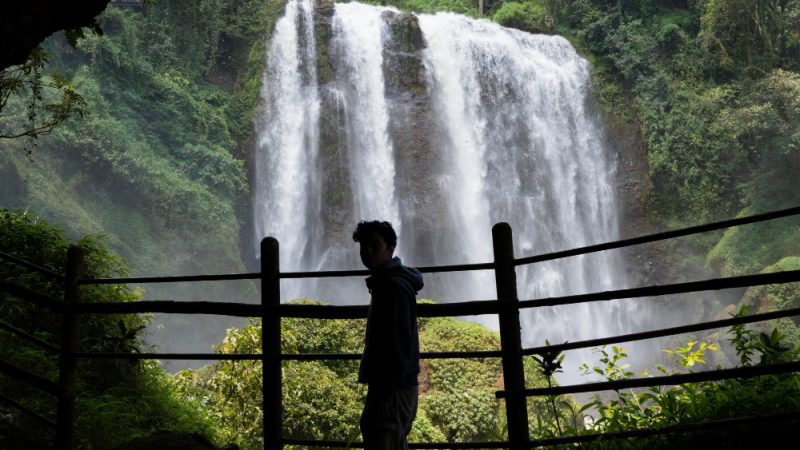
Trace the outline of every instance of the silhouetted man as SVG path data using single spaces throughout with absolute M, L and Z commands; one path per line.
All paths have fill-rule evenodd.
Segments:
M 422 276 L 417 270 L 403 266 L 400 259 L 393 256 L 397 239 L 396 233 L 389 222 L 359 222 L 352 238 L 360 244 L 360 257 L 371 275 L 365 280 L 371 296 L 365 339 L 365 347 L 361 362 L 358 381 L 368 384 L 368 393 L 360 422 L 360 426 L 366 450 L 399 450 L 408 448 L 407 438 L 415 418 L 418 400 L 419 350 L 415 294 L 423 287 Z

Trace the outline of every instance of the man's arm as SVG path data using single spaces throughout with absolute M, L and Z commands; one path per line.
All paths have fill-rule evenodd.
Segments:
M 417 326 L 416 318 L 413 312 L 415 305 L 415 293 L 405 282 L 393 279 L 390 284 L 391 290 L 391 305 L 392 317 L 390 329 L 391 335 L 391 361 L 390 365 L 397 382 L 402 381 L 402 377 L 417 364 L 415 353 L 419 350 L 415 349 L 416 341 L 413 336 Z

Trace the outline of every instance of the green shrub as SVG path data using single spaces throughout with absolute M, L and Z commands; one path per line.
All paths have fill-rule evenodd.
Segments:
M 800 406 L 796 400 L 800 391 L 800 377 L 796 374 L 783 374 L 744 379 L 732 379 L 647 388 L 640 390 L 617 390 L 610 397 L 597 395 L 582 407 L 582 411 L 590 411 L 598 417 L 587 428 L 570 427 L 564 435 L 617 432 L 643 428 L 658 428 L 735 417 L 784 412 L 796 412 Z M 631 439 L 599 440 L 583 444 L 581 448 L 603 449 L 706 448 L 751 448 L 760 444 L 767 432 L 777 446 L 790 445 L 798 436 L 795 422 L 766 422 L 755 425 L 743 425 L 718 431 L 714 429 Z M 754 332 L 743 325 L 731 327 L 731 344 L 742 365 L 769 364 L 795 359 L 798 351 L 791 351 L 785 344 L 782 336 L 776 329 L 770 334 Z M 666 351 L 672 358 L 676 369 L 670 370 L 658 365 L 657 370 L 660 374 L 668 374 L 689 372 L 704 364 L 708 353 L 718 351 L 718 347 L 707 342 L 689 341 L 686 346 Z M 599 373 L 609 381 L 633 378 L 634 374 L 627 370 L 625 349 L 615 346 L 610 351 L 605 348 L 598 349 L 601 365 L 590 368 L 584 364 L 584 373 Z
M 500 360 L 495 358 L 461 360 L 447 359 L 423 360 L 421 389 L 418 416 L 411 433 L 411 438 L 426 441 L 502 440 L 505 426 L 502 404 L 493 397 L 501 375 Z M 301 438 L 360 440 L 358 422 L 366 392 L 366 387 L 357 383 L 358 361 L 285 361 L 283 365 L 284 435 Z M 223 439 L 237 442 L 245 448 L 258 448 L 261 442 L 261 368 L 258 362 L 238 361 L 223 361 L 203 369 L 182 371 L 175 379 L 183 396 L 204 408 L 208 416 L 215 419 Z M 357 353 L 363 350 L 365 320 L 282 319 L 282 351 L 288 353 Z M 499 348 L 499 335 L 474 323 L 461 322 L 451 318 L 421 318 L 420 343 L 422 351 L 490 350 Z M 243 328 L 229 330 L 225 340 L 215 349 L 220 352 L 247 353 L 260 351 L 260 324 L 256 321 Z M 309 300 L 299 300 L 300 304 L 319 304 Z
M 533 33 L 551 33 L 554 28 L 554 20 L 547 10 L 542 2 L 529 0 L 522 2 L 504 2 L 491 16 L 492 20 L 504 26 L 514 28 Z
M 157 430 L 168 430 L 207 433 L 207 425 L 199 411 L 174 395 L 169 378 L 155 363 L 137 363 L 124 360 L 90 359 L 80 361 L 78 372 L 78 391 L 76 411 L 76 440 L 82 448 L 109 449 L 134 437 L 147 435 Z M 73 242 L 65 237 L 62 231 L 29 213 L 0 210 L 0 250 L 61 274 L 65 271 L 66 249 L 75 242 L 85 250 L 86 277 L 114 277 L 127 275 L 125 263 L 105 246 L 99 236 L 87 236 Z M 85 315 L 81 321 L 81 351 L 102 352 L 138 352 L 142 350 L 141 332 L 148 319 L 137 315 Z M 0 319 L 57 346 L 60 339 L 61 315 L 0 292 Z M 58 378 L 57 360 L 51 354 L 20 339 L 5 330 L 0 330 L 0 353 L 13 363 L 53 380 Z M 0 273 L 2 279 L 54 298 L 63 298 L 63 288 L 59 282 L 0 259 Z M 51 446 L 53 434 L 10 408 L 8 413 L 12 420 L 3 422 L 2 432 L 21 436 L 17 448 L 42 448 Z M 54 418 L 56 404 L 52 397 L 3 375 L 0 379 L 0 391 L 45 416 Z M 126 302 L 139 300 L 140 293 L 123 285 L 85 285 L 82 289 L 82 302 L 114 301 Z

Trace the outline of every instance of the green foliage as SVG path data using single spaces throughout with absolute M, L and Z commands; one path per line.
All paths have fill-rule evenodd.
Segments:
M 800 133 L 797 126 L 800 121 L 800 74 L 783 70 L 775 70 L 750 86 L 745 95 L 733 105 L 722 110 L 710 129 L 723 145 L 735 149 L 739 167 L 755 169 L 753 174 L 742 180 L 739 188 L 746 206 L 743 213 L 748 213 L 791 206 L 800 203 L 800 188 L 794 181 L 800 172 Z M 800 222 L 795 219 L 786 219 L 738 229 L 729 229 L 709 255 L 709 262 L 718 267 L 724 273 L 740 273 L 757 271 L 776 262 L 784 257 L 800 254 L 800 249 L 795 238 Z
M 63 232 L 30 213 L 0 210 L 0 238 L 5 252 L 63 274 L 65 270 L 66 252 L 70 242 L 63 237 Z M 138 333 L 145 321 L 137 316 L 107 317 L 88 316 L 82 323 L 82 345 L 86 351 L 124 351 L 139 346 Z M 59 315 L 33 306 L 27 302 L 2 294 L 4 299 L 0 311 L 6 322 L 50 340 L 57 339 L 61 319 Z M 127 270 L 122 260 L 108 249 L 97 236 L 87 236 L 75 242 L 86 251 L 86 277 L 125 276 Z M 0 262 L 3 279 L 23 286 L 54 298 L 63 298 L 63 288 L 58 281 L 8 262 Z M 82 288 L 82 301 L 89 302 L 102 300 L 121 301 L 132 301 L 138 299 L 140 293 L 121 285 L 92 285 Z M 100 366 L 107 363 L 96 361 Z
M 544 2 L 530 0 L 523 2 L 503 2 L 490 18 L 496 22 L 505 26 L 535 33 L 552 33 L 554 26 L 554 20 L 545 7 Z
M 561 353 L 553 351 L 547 351 L 540 355 L 532 357 L 539 367 L 543 376 L 546 378 L 548 387 L 552 387 L 554 374 L 563 372 L 562 365 L 565 355 Z M 556 396 L 549 396 L 552 416 L 555 420 L 557 430 L 560 436 L 563 432 L 560 422 L 560 415 L 556 405 Z M 542 424 L 540 420 L 538 428 L 542 428 Z M 549 346 L 551 344 L 546 339 L 546 345 Z
M 440 429 L 446 437 L 445 442 L 484 441 L 500 435 L 499 425 L 500 411 L 494 396 L 495 388 L 489 387 L 474 387 L 470 389 L 455 392 L 437 391 L 421 397 L 420 406 L 431 418 L 432 423 Z
M 43 84 L 55 83 L 80 97 L 80 109 L 90 112 L 79 121 L 69 121 L 36 141 L 38 149 L 29 159 L 22 158 L 24 142 L 7 140 L 1 149 L 2 169 L 18 177 L 24 185 L 2 201 L 8 206 L 30 209 L 67 228 L 70 233 L 101 232 L 107 236 L 109 245 L 129 260 L 135 270 L 168 274 L 243 269 L 238 247 L 248 188 L 244 165 L 245 149 L 252 132 L 252 119 L 257 103 L 267 35 L 282 8 L 283 1 L 198 1 L 154 2 L 140 11 L 110 6 L 98 19 L 104 34 L 88 34 L 71 49 L 62 37 L 49 38 L 42 46 L 52 58 L 48 66 L 39 62 L 40 69 L 64 75 L 41 79 Z M 27 104 L 38 97 L 19 89 L 8 100 L 0 120 L 1 130 L 25 128 Z M 52 88 L 41 91 L 42 103 L 57 104 L 60 100 Z M 217 292 L 215 296 L 243 294 L 244 288 L 231 292 Z M 196 257 L 205 254 L 215 254 L 215 259 Z
M 615 392 L 612 398 L 598 396 L 581 406 L 570 397 L 558 396 L 530 403 L 532 436 L 539 438 L 668 426 L 778 411 L 793 411 L 799 408 L 797 374 L 696 383 Z M 496 359 L 450 361 L 446 358 L 423 361 L 420 404 L 411 439 L 417 441 L 467 441 L 504 439 L 506 431 L 504 417 L 492 393 L 502 386 L 501 370 Z M 355 379 L 356 363 L 320 362 L 285 362 L 283 367 L 285 408 L 284 415 L 285 434 L 295 438 L 358 440 L 358 420 L 365 392 Z M 182 395 L 203 409 L 216 423 L 222 438 L 239 442 L 245 448 L 256 448 L 260 443 L 260 365 L 256 363 L 225 361 L 199 370 L 184 371 L 175 378 Z M 284 353 L 359 352 L 364 329 L 364 321 L 287 319 L 282 325 Z M 500 342 L 497 334 L 477 325 L 448 318 L 426 319 L 420 331 L 422 351 L 455 351 L 496 349 Z M 795 359 L 797 352 L 787 345 L 782 332 L 759 333 L 742 326 L 731 328 L 731 347 L 743 365 L 776 363 Z M 663 448 L 685 442 L 748 442 L 749 429 L 739 429 L 723 435 L 706 431 L 701 436 L 689 433 L 630 441 L 599 441 L 584 445 L 590 448 Z M 694 340 L 664 352 L 673 358 L 672 370 L 658 365 L 655 369 L 662 374 L 684 373 L 705 365 L 708 353 L 720 351 L 713 341 Z M 599 366 L 582 366 L 583 373 L 600 375 L 607 380 L 623 380 L 635 377 L 626 362 L 628 355 L 624 347 L 597 348 Z M 535 387 L 554 385 L 552 376 L 559 371 L 563 356 L 554 351 L 525 359 L 526 380 Z M 259 323 L 255 322 L 240 330 L 232 329 L 217 350 L 221 352 L 257 353 L 261 347 Z M 774 429 L 781 436 L 791 436 L 779 423 Z M 584 426 L 584 418 L 588 413 L 598 417 Z M 304 304 L 317 304 L 308 300 L 300 300 Z
M 628 370 L 629 364 L 620 362 L 628 357 L 625 349 L 615 345 L 610 352 L 603 347 L 595 350 L 600 354 L 599 362 L 602 363 L 602 366 L 595 366 L 590 370 L 585 363 L 579 368 L 584 376 L 592 372 L 604 377 L 609 381 L 621 380 L 633 377 L 634 373 Z
M 586 428 L 570 426 L 567 434 L 620 432 L 640 428 L 656 428 L 740 416 L 772 413 L 776 411 L 796 411 L 800 405 L 796 400 L 799 387 L 797 374 L 787 374 L 744 379 L 733 379 L 648 388 L 641 390 L 616 391 L 613 398 L 604 398 L 599 395 L 581 408 L 581 412 L 592 412 L 598 416 Z M 666 436 L 625 440 L 595 441 L 581 446 L 587 448 L 631 449 L 674 448 L 686 445 L 704 447 L 709 445 L 728 448 L 745 448 L 756 443 L 752 428 L 742 427 L 719 433 L 709 429 L 696 434 L 690 432 Z M 754 357 L 759 357 L 759 364 L 769 364 L 791 359 L 795 356 L 784 343 L 782 334 L 776 329 L 769 333 L 756 333 L 742 325 L 731 328 L 731 344 L 743 365 L 751 365 Z M 583 366 L 584 373 L 596 373 L 611 381 L 629 379 L 635 375 L 627 369 L 625 350 L 614 346 L 610 352 L 604 348 L 596 349 L 600 356 L 600 366 L 591 367 Z M 657 370 L 663 374 L 680 373 L 705 363 L 705 352 L 719 350 L 715 344 L 690 340 L 685 346 L 665 351 L 674 358 L 678 371 L 672 372 L 658 365 Z M 769 425 L 770 431 L 783 444 L 795 438 L 790 425 Z M 766 430 L 759 428 L 759 434 Z
M 283 393 L 285 407 L 283 421 L 286 437 L 351 440 L 358 432 L 358 421 L 365 391 L 357 382 L 357 364 L 352 361 L 287 361 L 283 367 Z M 245 449 L 262 448 L 261 379 L 261 364 L 255 361 L 223 361 L 200 370 L 184 370 L 176 376 L 177 387 L 184 397 L 200 404 L 217 423 L 220 436 L 225 440 L 238 442 Z M 323 320 L 283 319 L 282 324 L 282 351 L 286 353 L 312 353 L 357 352 L 363 348 L 364 320 Z M 214 348 L 221 353 L 259 353 L 261 348 L 261 327 L 257 320 L 242 329 L 230 329 L 222 343 Z M 318 304 L 307 300 L 299 300 L 299 304 Z
M 79 395 L 76 405 L 77 412 L 76 427 L 79 441 L 83 448 L 110 449 L 136 438 L 149 436 L 156 432 L 172 431 L 198 434 L 213 437 L 215 432 L 210 426 L 212 422 L 198 409 L 179 396 L 169 375 L 154 362 L 144 362 L 132 372 L 123 378 L 116 384 L 91 395 Z
M 567 36 L 590 59 L 598 96 L 612 125 L 637 123 L 648 158 L 651 186 L 647 197 L 650 219 L 661 227 L 673 228 L 797 205 L 800 201 L 796 180 L 800 174 L 800 157 L 798 151 L 798 79 L 800 2 L 764 0 L 638 1 L 553 0 L 545 3 L 547 13 L 555 17 L 555 29 Z M 758 272 L 784 258 L 800 255 L 796 237 L 798 230 L 797 219 L 784 220 L 730 229 L 723 233 L 690 239 L 682 248 L 686 254 L 675 265 L 731 275 Z
M 504 418 L 494 394 L 501 375 L 500 361 L 494 358 L 462 360 L 439 359 L 423 361 L 420 404 L 410 439 L 425 441 L 456 441 L 501 439 L 504 432 Z M 359 438 L 358 421 L 366 392 L 365 387 L 357 383 L 357 361 L 288 361 L 283 364 L 284 384 L 284 435 L 300 438 L 355 440 Z M 183 396 L 202 407 L 208 416 L 216 419 L 222 439 L 237 442 L 245 448 L 257 448 L 261 441 L 261 368 L 258 362 L 223 361 L 203 369 L 182 371 L 175 380 Z M 363 351 L 364 320 L 327 320 L 283 319 L 282 324 L 282 351 L 288 353 L 357 353 Z M 485 350 L 499 348 L 498 334 L 478 325 L 449 318 L 433 318 L 421 320 L 420 343 L 422 351 Z M 225 340 L 215 349 L 220 352 L 256 353 L 260 351 L 260 324 L 254 322 L 243 328 L 229 330 Z M 318 304 L 309 300 L 299 300 L 300 304 Z
M 780 67 L 797 69 L 800 50 L 800 2 L 781 0 L 712 0 L 707 2 L 705 13 L 702 17 L 703 36 L 716 51 L 724 65 L 742 65 L 745 72 L 762 71 L 766 68 Z
M 82 448 L 108 449 L 133 437 L 148 435 L 156 430 L 204 432 L 206 424 L 195 408 L 190 407 L 173 394 L 170 381 L 162 370 L 153 363 L 138 364 L 120 360 L 90 359 L 80 363 L 76 425 L 76 434 Z M 105 246 L 99 236 L 87 236 L 73 242 L 64 237 L 63 232 L 30 213 L 0 210 L 0 250 L 61 274 L 65 271 L 66 251 L 70 244 L 78 244 L 85 250 L 86 277 L 105 277 L 124 276 L 128 273 L 125 263 Z M 81 350 L 96 352 L 139 352 L 142 347 L 141 334 L 147 319 L 136 315 L 87 315 L 81 319 Z M 60 342 L 61 317 L 56 313 L 0 292 L 0 318 L 5 322 L 53 344 Z M 52 355 L 2 329 L 0 333 L 0 352 L 11 362 L 48 378 L 57 379 L 57 361 Z M 0 274 L 2 279 L 55 298 L 63 297 L 63 288 L 59 282 L 6 261 L 0 261 Z M 3 375 L 0 379 L 0 391 L 41 414 L 53 418 L 56 404 L 50 396 Z M 19 443 L 20 448 L 42 448 L 50 446 L 52 435 L 34 422 L 30 423 L 11 409 L 9 413 L 14 420 L 3 423 L 3 433 L 17 433 L 27 441 Z M 139 300 L 140 292 L 123 285 L 84 285 L 81 302 L 113 301 L 124 302 Z M 8 428 L 10 423 L 26 428 L 23 433 Z
M 44 76 L 44 70 L 49 58 L 47 52 L 38 47 L 31 52 L 28 59 L 24 64 L 8 68 L 0 71 L 0 114 L 0 139 L 15 139 L 23 137 L 31 140 L 48 134 L 64 122 L 73 117 L 82 117 L 87 113 L 86 102 L 75 90 L 71 79 L 56 71 Z M 19 101 L 18 97 L 23 97 L 25 101 Z M 26 152 L 30 155 L 30 148 L 26 148 Z
M 420 407 L 425 410 L 431 421 L 447 438 L 448 442 L 492 440 L 502 435 L 503 428 L 501 406 L 493 397 L 502 371 L 499 359 L 495 358 L 471 359 L 433 359 L 423 361 L 423 373 L 429 377 L 430 386 L 420 398 Z M 492 350 L 500 349 L 499 335 L 475 323 L 464 322 L 451 318 L 429 319 L 420 332 L 420 350 L 436 352 Z
M 750 287 L 746 292 L 739 304 L 742 310 L 746 309 L 759 313 L 777 310 L 785 310 L 800 307 L 800 285 L 795 283 Z M 784 341 L 793 348 L 800 348 L 800 330 L 797 318 L 786 318 L 768 323 L 784 336 Z M 787 257 L 766 268 L 761 272 L 766 273 L 794 270 L 800 270 L 800 257 Z
M 705 364 L 704 356 L 706 351 L 715 351 L 719 349 L 716 345 L 703 342 L 699 343 L 696 341 L 689 341 L 685 347 L 680 347 L 673 350 L 662 350 L 666 353 L 672 356 L 677 364 L 685 369 L 690 369 L 697 363 Z

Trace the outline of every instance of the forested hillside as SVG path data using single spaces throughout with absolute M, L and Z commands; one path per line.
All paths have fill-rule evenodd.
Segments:
M 796 180 L 800 166 L 799 139 L 800 74 L 800 3 L 784 1 L 545 1 L 540 26 L 541 30 L 566 34 L 593 62 L 599 95 L 613 122 L 639 123 L 642 145 L 646 152 L 652 189 L 646 205 L 653 220 L 672 227 L 723 219 L 741 214 L 754 213 L 798 204 L 800 193 Z M 797 245 L 798 221 L 784 221 L 769 225 L 742 228 L 698 242 L 699 251 L 708 251 L 708 262 L 724 275 L 756 272 L 800 250 Z M 503 6 L 494 17 L 502 17 Z
M 51 63 L 44 71 L 70 77 L 75 90 L 84 99 L 86 115 L 67 122 L 53 133 L 30 142 L 23 139 L 2 140 L 4 178 L 17 183 L 3 183 L 3 206 L 31 208 L 65 225 L 72 232 L 101 232 L 108 236 L 111 245 L 132 261 L 134 271 L 152 273 L 186 273 L 201 270 L 242 268 L 238 248 L 240 227 L 246 215 L 248 184 L 245 164 L 247 140 L 251 134 L 251 115 L 256 106 L 264 39 L 276 13 L 263 2 L 155 2 L 144 11 L 110 6 L 98 19 L 104 35 L 88 33 L 72 48 L 64 37 L 56 35 L 44 44 Z M 3 110 L 3 129 L 24 128 L 29 96 L 14 96 Z
M 508 3 L 500 5 L 492 17 L 512 27 L 566 35 L 592 62 L 597 95 L 606 112 L 610 129 L 622 130 L 634 123 L 642 152 L 646 157 L 649 188 L 642 197 L 642 216 L 649 231 L 680 227 L 800 205 L 800 66 L 800 1 L 742 0 L 552 1 Z M 734 228 L 668 244 L 656 264 L 666 279 L 693 278 L 699 274 L 727 276 L 798 268 L 795 256 L 800 254 L 800 220 L 785 219 L 757 225 Z M 739 304 L 758 311 L 800 304 L 797 294 L 778 289 L 752 289 Z M 785 323 L 789 335 L 796 335 L 796 328 Z
M 43 46 L 50 63 L 41 70 L 43 86 L 38 93 L 25 87 L 10 96 L 0 115 L 2 135 L 26 129 L 48 118 L 43 105 L 57 103 L 60 91 L 49 87 L 53 80 L 66 78 L 83 103 L 84 115 L 74 115 L 51 133 L 36 138 L 0 139 L 0 207 L 29 210 L 64 228 L 71 237 L 100 233 L 109 246 L 130 262 L 132 273 L 141 275 L 234 272 L 246 271 L 244 258 L 253 258 L 249 240 L 248 147 L 252 134 L 252 114 L 256 110 L 266 35 L 283 3 L 279 2 L 171 1 L 151 3 L 143 10 L 110 6 L 98 19 L 103 35 L 87 32 L 72 47 L 63 33 L 52 36 Z M 210 286 L 148 285 L 147 297 L 215 300 L 234 298 L 247 302 L 255 299 L 254 286 L 242 283 L 220 283 Z M 203 349 L 224 335 L 224 323 L 209 331 L 182 317 L 164 319 L 171 327 L 180 326 L 167 343 L 153 327 L 151 341 L 162 343 L 162 349 Z M 36 79 L 36 72 L 22 79 Z
M 26 208 L 62 224 L 70 233 L 103 233 L 111 246 L 131 261 L 133 273 L 188 273 L 243 270 L 242 260 L 251 258 L 248 163 L 252 146 L 252 118 L 256 109 L 267 36 L 282 9 L 282 2 L 155 1 L 142 11 L 111 7 L 98 19 L 105 35 L 88 33 L 72 49 L 63 37 L 53 37 L 44 45 L 51 63 L 43 72 L 71 77 L 76 92 L 85 100 L 86 117 L 74 117 L 50 135 L 33 140 L 1 138 L 0 199 L 5 208 Z M 597 92 L 611 129 L 636 137 L 641 153 L 624 156 L 630 160 L 645 156 L 646 180 L 635 214 L 644 217 L 643 225 L 627 231 L 638 234 L 798 204 L 798 129 L 800 102 L 799 4 L 795 1 L 694 0 L 604 1 L 543 0 L 522 2 L 486 2 L 485 14 L 499 23 L 533 32 L 556 33 L 566 36 L 591 61 Z M 796 221 L 786 220 L 693 239 L 671 263 L 676 269 L 706 267 L 724 275 L 757 272 L 799 252 Z M 449 10 L 479 16 L 476 2 L 415 0 L 393 2 L 399 8 L 424 12 Z M 25 126 L 30 96 L 12 95 L 0 118 L 4 132 Z

